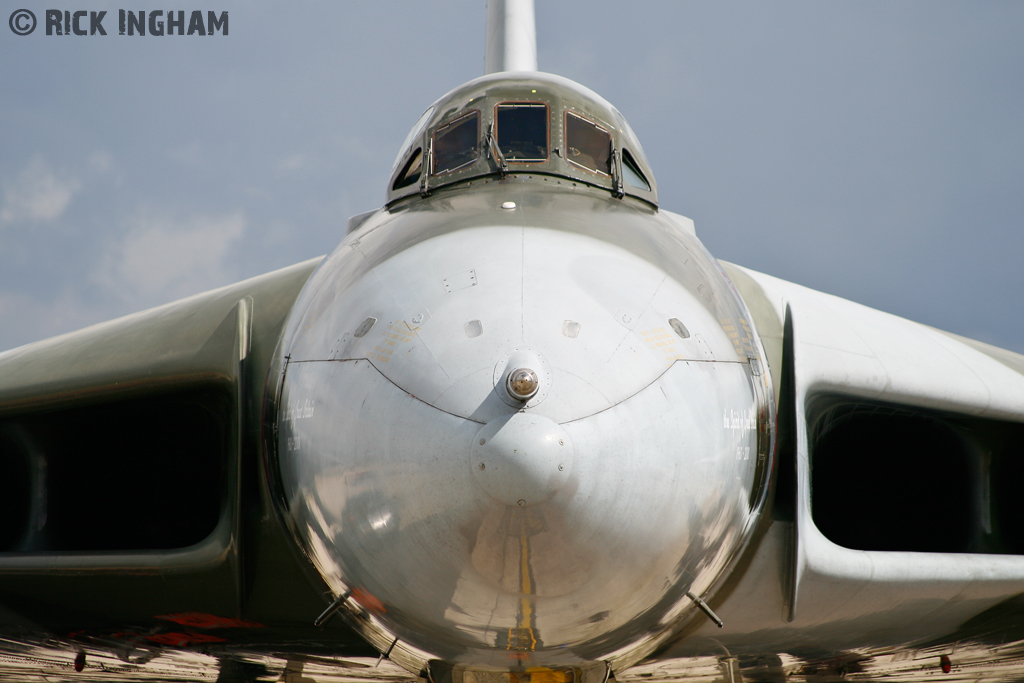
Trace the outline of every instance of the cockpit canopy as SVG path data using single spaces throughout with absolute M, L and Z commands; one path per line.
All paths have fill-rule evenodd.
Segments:
M 618 196 L 630 195 L 657 206 L 657 187 L 640 143 L 624 118 L 612 105 L 592 91 L 566 78 L 535 72 L 512 73 L 504 72 L 478 78 L 453 90 L 429 107 L 407 136 L 392 171 L 387 198 L 388 202 L 480 176 L 511 173 L 553 176 L 607 189 Z

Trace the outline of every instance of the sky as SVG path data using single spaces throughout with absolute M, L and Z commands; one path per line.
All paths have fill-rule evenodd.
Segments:
M 158 8 L 229 12 L 228 35 L 119 36 L 117 10 L 158 9 L 153 2 L 1 0 L 0 58 L 0 349 L 6 349 L 230 283 L 328 252 L 342 239 L 348 216 L 380 207 L 397 148 L 422 111 L 445 92 L 483 73 L 485 2 L 331 1 L 163 3 Z M 955 333 L 1024 353 L 1024 2 L 710 2 L 537 0 L 538 67 L 588 85 L 618 107 L 641 139 L 657 179 L 662 207 L 694 218 L 698 235 L 716 257 Z M 45 35 L 46 9 L 105 11 L 104 35 Z M 9 14 L 24 7 L 36 13 L 39 26 L 29 35 L 17 35 L 9 28 Z

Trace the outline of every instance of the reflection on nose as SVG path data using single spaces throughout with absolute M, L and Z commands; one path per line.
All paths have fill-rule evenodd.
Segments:
M 723 420 L 723 415 L 758 415 L 759 395 L 743 347 L 744 312 L 731 290 L 699 250 L 671 255 L 680 242 L 661 243 L 668 263 L 691 263 L 691 271 L 672 274 L 618 245 L 559 230 L 502 226 L 445 233 L 393 252 L 382 234 L 367 235 L 357 249 L 332 256 L 310 281 L 282 345 L 286 357 L 277 440 L 282 478 L 297 539 L 336 597 L 350 590 L 373 596 L 381 610 L 350 599 L 373 620 L 353 621 L 367 638 L 397 652 L 422 652 L 425 658 L 499 670 L 533 667 L 584 667 L 616 657 L 628 660 L 675 627 L 723 576 L 748 538 L 762 499 L 754 494 L 766 468 L 753 422 Z M 472 286 L 455 287 L 456 274 L 472 273 Z M 662 239 L 654 230 L 637 243 Z
M 469 461 L 477 482 L 492 498 L 506 505 L 524 507 L 538 504 L 551 498 L 562 486 L 570 475 L 574 458 L 573 446 L 566 431 L 551 420 L 538 415 L 519 412 L 511 415 L 491 420 L 478 433 L 471 449 Z

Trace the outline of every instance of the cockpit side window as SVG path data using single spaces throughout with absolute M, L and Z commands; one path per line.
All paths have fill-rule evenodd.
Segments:
M 473 111 L 435 130 L 433 137 L 433 174 L 437 175 L 454 171 L 474 163 L 479 157 L 480 141 L 480 111 Z
M 417 148 L 398 176 L 396 178 L 391 190 L 397 190 L 411 185 L 419 181 L 422 169 L 422 150 Z
M 627 148 L 622 150 L 622 167 L 624 180 L 626 184 L 636 188 L 650 192 L 651 188 L 649 183 L 640 169 L 638 165 Z
M 566 158 L 570 163 L 607 176 L 611 176 L 612 137 L 609 131 L 594 123 L 570 112 L 566 112 L 565 132 L 567 153 Z
M 397 167 L 399 163 L 405 155 L 407 151 L 413 143 L 413 141 L 421 135 L 428 120 L 433 113 L 435 107 L 432 105 L 423 113 L 409 132 L 406 137 L 400 148 L 397 156 L 392 166 L 392 174 Z
M 499 148 L 508 163 L 547 162 L 549 143 L 548 108 L 546 104 L 533 102 L 509 102 L 496 105 L 496 135 Z

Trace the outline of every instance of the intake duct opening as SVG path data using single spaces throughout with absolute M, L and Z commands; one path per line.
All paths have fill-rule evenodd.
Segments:
M 1015 554 L 1024 554 L 1024 506 L 1019 505 L 1020 483 L 1024 474 L 1024 425 L 843 397 L 817 399 L 808 409 L 811 477 L 811 510 L 814 523 L 825 536 L 838 545 L 861 550 Z
M 188 547 L 203 540 L 214 530 L 221 516 L 232 440 L 233 421 L 230 396 L 214 390 L 193 390 L 0 420 L 0 552 L 105 551 L 162 550 Z

